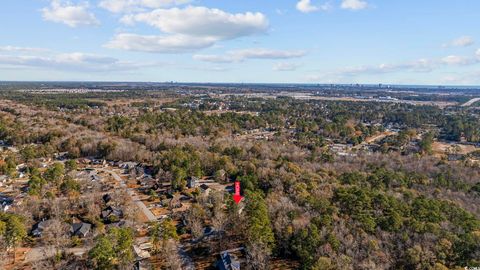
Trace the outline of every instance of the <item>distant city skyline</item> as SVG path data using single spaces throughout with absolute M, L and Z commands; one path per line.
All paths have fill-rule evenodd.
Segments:
M 480 30 L 478 21 L 480 2 L 465 0 L 450 1 L 444 0 L 419 1 L 341 0 L 232 1 L 194 0 L 5 0 L 2 6 L 0 52 L 0 81 L 152 81 L 244 83 L 383 84 L 428 85 L 480 85 Z

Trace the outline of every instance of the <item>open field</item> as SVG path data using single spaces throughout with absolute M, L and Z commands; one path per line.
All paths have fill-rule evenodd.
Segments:
M 475 151 L 480 150 L 480 148 L 473 145 L 467 145 L 454 143 L 438 142 L 438 141 L 433 143 L 433 151 L 437 154 L 444 155 L 442 154 L 449 153 L 454 153 L 464 155 Z

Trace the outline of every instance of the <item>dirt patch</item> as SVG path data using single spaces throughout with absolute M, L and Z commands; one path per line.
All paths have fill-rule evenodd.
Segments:
M 451 143 L 441 142 L 434 142 L 432 146 L 433 152 L 440 155 L 443 155 L 447 153 L 457 154 L 461 154 L 464 155 L 475 151 L 480 149 L 472 145 L 467 145 Z

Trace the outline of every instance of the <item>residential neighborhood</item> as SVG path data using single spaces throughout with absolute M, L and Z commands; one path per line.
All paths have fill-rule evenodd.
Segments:
M 362 262 L 361 270 L 373 265 L 394 268 L 393 262 L 415 268 L 423 263 L 414 259 L 431 253 L 433 265 L 455 266 L 464 261 L 476 263 L 477 254 L 478 208 L 480 161 L 478 108 L 474 105 L 425 105 L 398 102 L 414 90 L 407 88 L 391 94 L 390 89 L 358 87 L 370 95 L 389 99 L 355 101 L 343 100 L 347 95 L 354 96 L 358 88 L 344 87 L 341 97 L 330 94 L 330 87 L 305 88 L 290 92 L 283 88 L 265 91 L 263 86 L 207 87 L 184 85 L 160 90 L 66 93 L 54 91 L 48 94 L 32 93 L 36 98 L 26 101 L 7 90 L 0 106 L 0 254 L 3 269 L 338 269 L 356 269 L 354 262 Z M 434 102 L 440 98 L 453 102 L 459 98 L 453 89 L 444 89 L 448 94 L 421 94 Z M 390 249 L 391 240 L 403 244 L 407 249 L 400 251 Z M 444 257 L 442 252 L 457 253 L 457 257 Z M 464 245 L 467 250 L 460 252 L 453 247 Z M 466 91 L 463 99 L 470 99 L 473 94 Z

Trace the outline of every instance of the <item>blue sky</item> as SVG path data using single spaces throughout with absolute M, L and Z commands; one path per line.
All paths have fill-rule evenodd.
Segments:
M 324 83 L 446 84 L 461 85 L 480 85 L 480 0 L 406 0 L 398 1 L 376 0 L 216 0 L 10 0 L 4 0 L 0 20 L 0 80 L 58 80 L 224 82 Z

